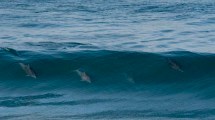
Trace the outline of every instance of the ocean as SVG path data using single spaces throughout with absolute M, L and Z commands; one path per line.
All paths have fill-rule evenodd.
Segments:
M 129 120 L 215 120 L 215 114 L 215 2 L 211 0 L 115 0 L 5 0 L 0 0 L 0 117 L 1 120 L 46 120 L 101 119 L 106 120 L 112 119 Z

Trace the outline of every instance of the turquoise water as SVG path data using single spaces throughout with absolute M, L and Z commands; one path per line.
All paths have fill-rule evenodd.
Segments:
M 215 22 L 215 5 L 214 1 L 210 0 L 199 1 L 195 0 L 178 0 L 174 1 L 168 0 L 157 0 L 153 1 L 141 0 L 134 1 L 106 0 L 108 1 L 100 0 L 91 1 L 81 0 L 67 0 L 63 1 L 51 0 L 0 0 L 0 7 L 0 105 L 0 119 L 7 120 L 35 120 L 39 119 L 46 120 L 95 119 L 153 119 L 164 120 L 168 119 L 177 120 L 191 120 L 196 119 L 211 120 L 215 119 L 215 38 L 214 34 Z M 22 68 L 21 63 L 28 66 L 36 77 L 26 76 L 29 74 L 28 67 Z M 87 75 L 91 82 L 83 81 L 83 75 Z

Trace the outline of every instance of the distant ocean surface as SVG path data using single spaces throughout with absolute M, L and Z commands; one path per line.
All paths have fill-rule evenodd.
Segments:
M 115 119 L 128 120 L 132 119 L 163 120 L 194 120 L 198 119 L 205 120 L 215 120 L 215 0 L 0 0 L 0 117 L 1 120 L 60 120 L 83 119 Z M 30 75 L 35 73 L 35 78 Z

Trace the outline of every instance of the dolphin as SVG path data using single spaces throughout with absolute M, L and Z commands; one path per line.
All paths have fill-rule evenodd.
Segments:
M 91 83 L 91 78 L 85 73 L 87 72 L 82 71 L 78 69 L 74 71 L 81 77 L 81 81 L 85 81 L 86 82 Z
M 127 74 L 125 73 L 122 74 L 125 76 L 126 80 L 129 80 L 127 81 L 133 84 L 135 84 L 135 83 L 134 79 Z
M 25 71 L 26 75 L 27 76 L 31 77 L 35 79 L 37 78 L 37 77 L 35 73 L 32 68 L 31 68 L 29 64 L 27 65 L 23 63 L 19 63 L 19 64 L 24 71 Z
M 14 49 L 6 47 L 0 47 L 1 49 L 6 51 L 16 56 L 19 56 L 18 52 Z
M 171 68 L 178 71 L 183 72 L 184 72 L 178 64 L 174 61 L 170 59 L 168 59 L 168 62 Z
M 135 82 L 133 78 L 129 77 L 127 79 L 130 83 L 135 84 Z

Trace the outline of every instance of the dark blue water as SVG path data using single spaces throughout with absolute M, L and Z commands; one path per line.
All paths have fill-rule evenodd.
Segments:
M 153 119 L 164 120 L 168 119 L 177 120 L 191 120 L 196 119 L 207 120 L 211 120 L 215 119 L 215 3 L 213 0 L 206 0 L 202 1 L 196 0 L 156 0 L 152 1 L 142 0 L 131 1 L 127 0 L 66 0 L 62 1 L 56 0 L 0 0 L 0 91 L 0 119 L 5 120 L 59 120 L 82 119 Z M 35 75 L 36 79 L 27 75 L 26 70 L 25 72 L 20 64 L 28 65 Z M 91 82 L 85 81 L 77 71 L 87 75 Z

